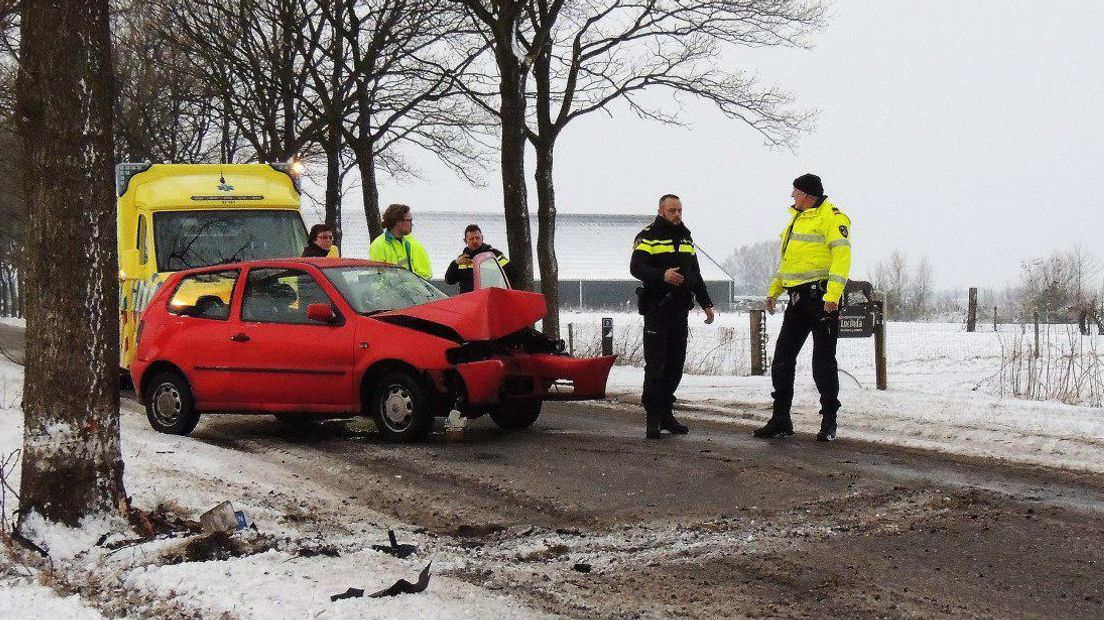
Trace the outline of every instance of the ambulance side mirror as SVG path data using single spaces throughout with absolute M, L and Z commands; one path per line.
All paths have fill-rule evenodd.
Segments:
M 126 249 L 119 252 L 120 280 L 133 279 L 137 278 L 139 271 L 140 250 L 136 249 Z

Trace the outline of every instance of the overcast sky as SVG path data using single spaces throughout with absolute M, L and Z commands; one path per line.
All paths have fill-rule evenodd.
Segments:
M 796 94 L 800 106 L 820 110 L 814 131 L 802 138 L 795 153 L 768 150 L 750 129 L 702 105 L 687 105 L 681 117 L 690 128 L 667 127 L 641 121 L 619 109 L 614 119 L 596 114 L 569 125 L 557 146 L 556 188 L 561 212 L 653 213 L 658 195 L 670 192 L 682 195 L 686 220 L 699 244 L 715 256 L 724 256 L 737 246 L 774 238 L 786 222 L 792 178 L 808 170 L 821 175 L 830 198 L 852 218 L 854 248 L 853 279 L 871 275 L 874 265 L 895 249 L 932 261 L 938 286 L 1001 286 L 1016 279 L 1021 261 L 1078 244 L 1104 258 L 1099 196 L 1104 190 L 1104 42 L 1104 2 L 1074 2 L 839 0 L 833 4 L 829 27 L 815 36 L 814 50 L 744 50 L 731 61 Z M 406 202 L 418 210 L 502 210 L 498 170 L 489 170 L 486 189 L 473 188 L 426 159 L 422 181 L 381 183 L 382 203 Z M 361 213 L 358 189 L 346 195 L 346 218 Z M 535 190 L 530 186 L 530 201 L 535 211 Z

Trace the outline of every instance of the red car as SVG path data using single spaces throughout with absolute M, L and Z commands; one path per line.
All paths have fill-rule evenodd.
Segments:
M 130 372 L 151 424 L 157 431 L 185 435 L 194 429 L 202 413 L 312 414 L 325 417 L 373 416 L 382 435 L 399 440 L 416 440 L 428 434 L 434 418 L 458 409 L 466 418 L 487 414 L 504 429 L 524 429 L 537 420 L 543 400 L 602 399 L 613 357 L 574 358 L 564 354 L 562 341 L 553 341 L 531 327 L 546 314 L 543 295 L 510 289 L 497 263 L 490 254 L 477 258 L 475 292 L 449 297 L 411 272 L 393 266 L 361 260 L 309 259 L 263 260 L 181 271 L 168 278 L 149 303 L 138 329 L 139 345 Z

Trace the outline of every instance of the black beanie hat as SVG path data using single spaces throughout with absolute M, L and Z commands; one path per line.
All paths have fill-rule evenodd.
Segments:
M 820 177 L 811 173 L 807 173 L 795 179 L 793 183 L 793 187 L 807 194 L 820 197 L 824 196 L 824 192 L 822 183 Z

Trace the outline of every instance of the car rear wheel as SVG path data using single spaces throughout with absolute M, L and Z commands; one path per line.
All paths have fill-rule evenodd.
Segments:
M 159 432 L 178 435 L 187 435 L 194 429 L 199 420 L 199 415 L 195 410 L 193 397 L 187 380 L 177 372 L 161 372 L 148 385 L 144 399 L 146 406 L 147 417 L 152 427 Z
M 426 437 L 432 426 L 434 415 L 428 391 L 424 383 L 418 378 L 405 371 L 394 371 L 386 374 L 377 381 L 372 392 L 371 413 L 381 434 L 388 439 L 403 441 L 417 441 Z
M 522 430 L 528 428 L 536 421 L 540 414 L 542 406 L 542 401 L 537 400 L 533 401 L 520 401 L 504 403 L 494 406 L 490 411 L 490 417 L 501 428 L 510 431 Z

